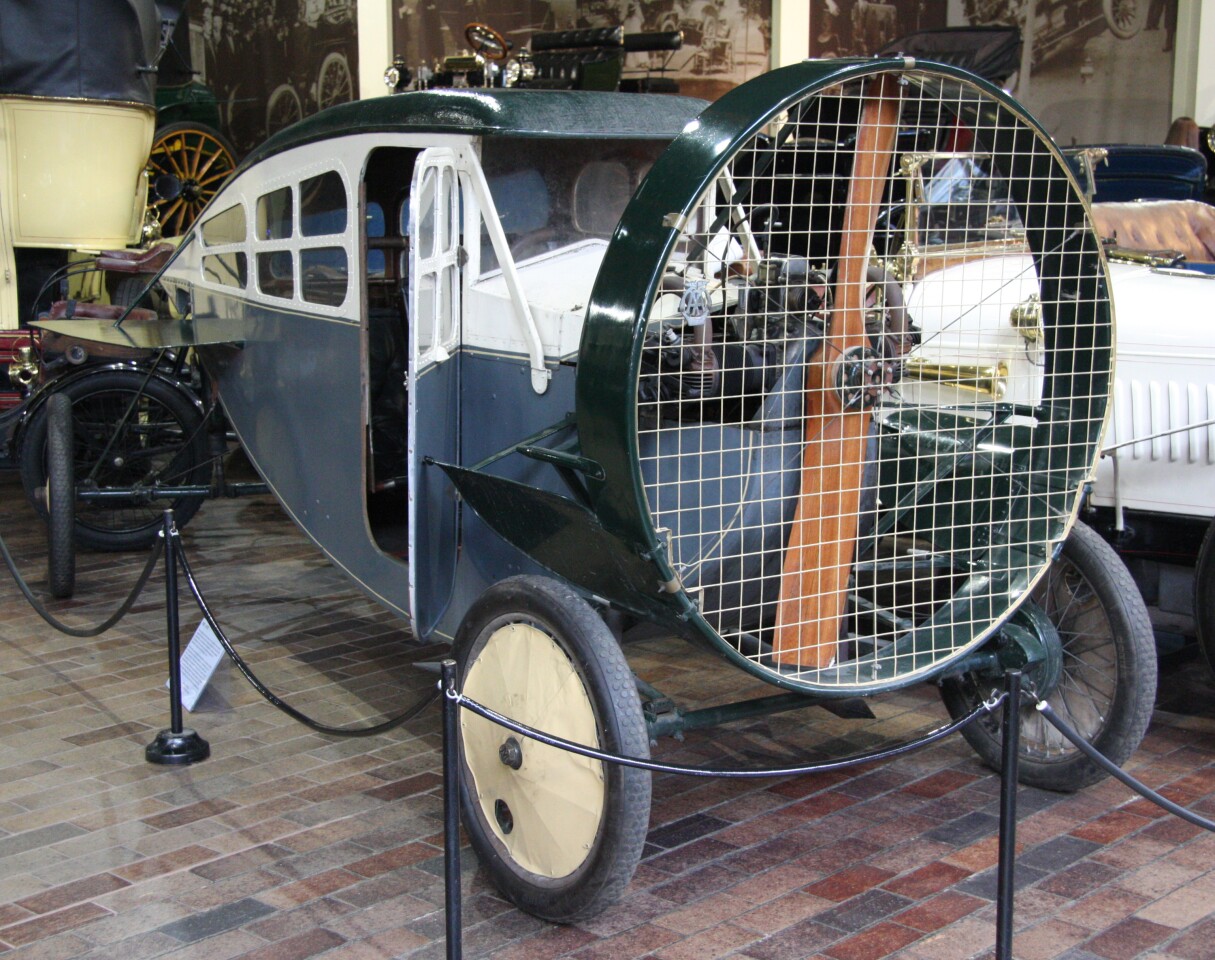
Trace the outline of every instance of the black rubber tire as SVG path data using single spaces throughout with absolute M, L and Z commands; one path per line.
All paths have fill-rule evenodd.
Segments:
M 111 298 L 112 304 L 125 307 L 135 305 L 154 275 L 148 274 L 132 274 L 119 278 L 115 284 Z M 147 303 L 140 306 L 149 306 Z
M 1199 552 L 1194 579 L 1194 608 L 1198 643 L 1210 671 L 1215 675 L 1215 518 L 1211 518 Z
M 1090 527 L 1076 522 L 1061 552 L 1029 598 L 1045 612 L 1060 634 L 1063 647 L 1062 678 L 1047 700 L 1056 713 L 1100 752 L 1121 767 L 1132 755 L 1148 727 L 1155 699 L 1157 668 L 1153 631 L 1144 602 L 1124 564 L 1113 549 Z M 1025 785 L 1068 793 L 1101 780 L 1106 774 L 1052 727 L 1030 703 L 1021 708 L 1019 779 Z M 1003 680 L 974 674 L 943 680 L 940 693 L 952 717 L 968 715 L 976 705 L 1003 690 Z M 964 736 L 985 764 L 997 770 L 1001 767 L 1001 718 L 998 711 L 965 727 Z
M 47 423 L 45 500 L 48 529 L 48 589 L 52 596 L 59 599 L 70 597 L 74 591 L 75 577 L 75 551 L 74 534 L 75 512 L 75 484 L 74 480 L 72 407 L 70 399 L 62 393 L 55 393 L 46 402 Z
M 185 391 L 154 376 L 145 383 L 146 373 L 140 370 L 108 370 L 70 382 L 59 391 L 71 400 L 73 415 L 73 457 L 76 481 L 82 489 L 87 485 L 130 488 L 152 484 L 206 484 L 210 478 L 208 439 L 202 427 L 202 415 Z M 74 538 L 78 546 L 103 551 L 146 549 L 154 542 L 162 526 L 164 508 L 173 507 L 178 528 L 182 526 L 199 510 L 205 496 L 77 503 Z M 34 496 L 47 482 L 48 412 L 45 403 L 33 416 L 21 441 L 20 464 L 23 486 L 37 509 L 45 516 L 45 506 Z M 135 395 L 139 395 L 137 414 L 127 419 L 118 437 L 114 437 L 119 422 Z M 93 472 L 112 437 L 106 464 Z
M 649 772 L 612 764 L 602 764 L 522 738 L 463 709 L 461 713 L 461 797 L 464 820 L 471 843 L 499 890 L 522 909 L 550 922 L 568 923 L 593 917 L 618 900 L 639 863 L 648 825 L 651 789 Z M 472 698 L 506 715 L 555 735 L 574 740 L 579 717 L 601 750 L 638 757 L 649 757 L 648 736 L 633 676 L 613 635 L 595 610 L 569 587 L 541 576 L 518 576 L 493 585 L 471 606 L 454 640 L 461 687 Z M 493 753 L 511 737 L 519 743 L 523 762 L 514 768 Z M 508 650 L 528 686 L 514 685 L 500 658 Z M 571 710 L 569 677 L 576 677 L 594 715 L 585 715 L 586 703 L 579 699 Z M 561 699 L 543 694 L 548 669 L 557 684 Z M 530 791 L 537 803 L 522 810 L 518 795 Z M 497 697 L 483 686 L 501 678 Z M 542 828 L 549 824 L 561 824 L 554 833 Z M 487 786 L 479 796 L 477 777 Z M 514 810 L 503 797 L 517 801 Z

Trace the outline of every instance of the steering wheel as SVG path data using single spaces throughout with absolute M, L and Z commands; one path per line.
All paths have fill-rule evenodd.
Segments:
M 479 22 L 472 22 L 466 25 L 464 33 L 466 39 L 473 51 L 491 61 L 500 61 L 506 59 L 512 46 L 498 31 L 486 24 Z

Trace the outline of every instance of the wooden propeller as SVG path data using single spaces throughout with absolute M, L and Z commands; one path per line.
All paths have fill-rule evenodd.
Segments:
M 900 89 L 896 77 L 887 73 L 869 83 L 863 98 L 838 260 L 833 308 L 827 339 L 806 373 L 805 437 L 798 504 L 785 555 L 773 648 L 778 662 L 822 668 L 835 660 L 853 559 L 870 414 L 862 405 L 847 410 L 837 388 L 841 361 L 849 349 L 866 347 L 865 312 L 866 271 L 873 233 L 890 168 L 900 113 Z

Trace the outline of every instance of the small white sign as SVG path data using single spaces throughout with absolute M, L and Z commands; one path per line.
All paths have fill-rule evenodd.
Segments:
M 205 618 L 199 625 L 180 657 L 181 703 L 185 710 L 192 712 L 218 665 L 224 657 L 225 651 Z M 166 688 L 170 684 L 166 680 Z

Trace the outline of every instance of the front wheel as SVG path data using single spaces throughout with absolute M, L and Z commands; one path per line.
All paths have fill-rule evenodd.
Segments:
M 596 761 L 523 737 L 463 709 L 460 722 L 462 747 L 461 797 L 466 827 L 473 847 L 500 890 L 520 908 L 546 920 L 567 923 L 595 916 L 619 898 L 639 862 L 649 820 L 650 780 L 648 772 Z M 608 627 L 589 604 L 568 587 L 544 577 L 522 575 L 491 586 L 470 609 L 458 631 L 454 647 L 464 695 L 531 728 L 613 753 L 648 758 L 648 737 L 632 673 Z
M 1141 741 L 1150 719 L 1155 697 L 1157 666 L 1152 627 L 1142 598 L 1118 554 L 1088 526 L 1076 522 L 1061 552 L 1028 599 L 1046 613 L 1058 632 L 1062 647 L 1062 672 L 1055 690 L 1046 698 L 1055 712 L 1090 744 L 1119 766 L 1128 760 Z M 1029 703 L 1021 708 L 1019 768 L 1021 783 L 1049 790 L 1072 792 L 1100 780 L 1105 773 L 1059 732 Z M 942 681 L 942 698 L 952 717 L 962 717 L 1003 688 L 1002 680 L 972 673 Z M 1001 716 L 995 712 L 964 727 L 963 735 L 986 765 L 998 770 L 1001 762 Z
M 58 599 L 70 597 L 74 591 L 75 575 L 75 546 L 74 542 L 75 500 L 71 400 L 64 394 L 54 394 L 47 400 L 47 438 L 45 499 L 48 527 L 48 585 L 51 595 Z

